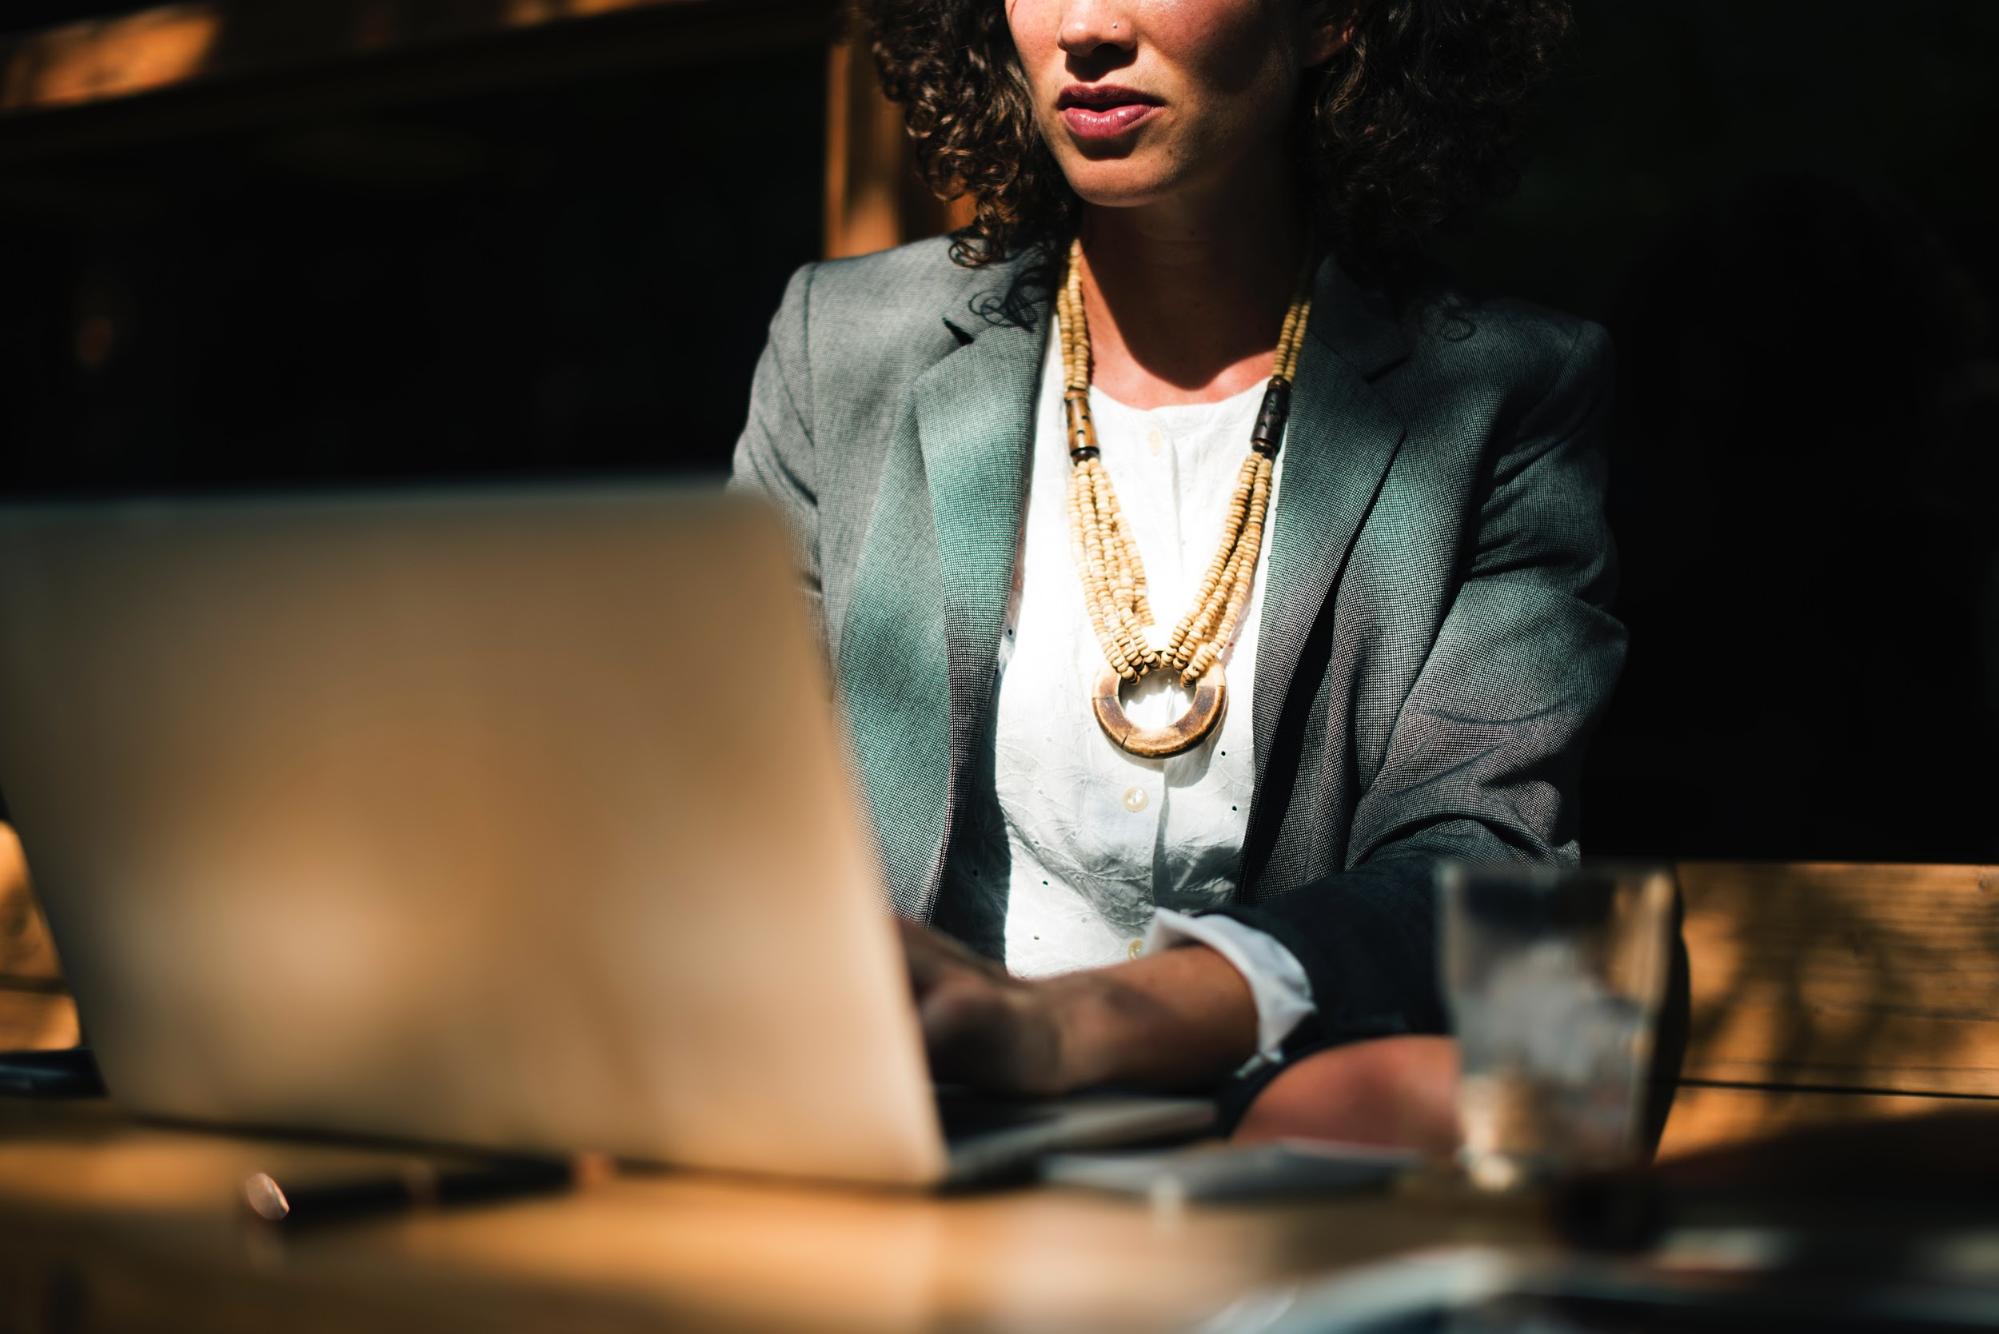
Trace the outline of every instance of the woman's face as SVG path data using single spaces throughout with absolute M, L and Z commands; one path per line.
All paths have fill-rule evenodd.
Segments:
M 1073 189 L 1091 205 L 1138 207 L 1226 185 L 1243 171 L 1278 161 L 1304 69 L 1330 58 L 1346 41 L 1325 0 L 1006 0 L 1008 20 L 1042 131 Z

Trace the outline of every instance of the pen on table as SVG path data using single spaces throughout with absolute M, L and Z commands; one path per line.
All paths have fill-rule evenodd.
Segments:
M 241 1182 L 240 1197 L 252 1218 L 287 1229 L 415 1210 L 557 1192 L 609 1174 L 609 1161 L 595 1154 L 561 1158 L 504 1158 L 449 1165 L 418 1161 L 384 1169 L 344 1174 L 286 1174 L 282 1179 L 268 1172 L 253 1173 Z

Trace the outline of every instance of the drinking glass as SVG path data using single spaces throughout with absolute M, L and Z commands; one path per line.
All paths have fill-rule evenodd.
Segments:
M 1573 1171 L 1613 1168 L 1632 1161 L 1639 1146 L 1648 1074 L 1669 962 L 1675 886 L 1669 869 L 1643 866 L 1545 867 L 1447 865 L 1441 868 L 1443 978 L 1458 1040 L 1461 1064 L 1459 1096 L 1463 1166 L 1474 1185 L 1498 1190 Z

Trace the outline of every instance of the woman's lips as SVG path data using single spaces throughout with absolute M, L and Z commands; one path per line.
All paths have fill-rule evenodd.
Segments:
M 1059 113 L 1072 135 L 1082 140 L 1106 140 L 1120 137 L 1161 107 L 1155 103 L 1130 102 L 1101 106 L 1069 105 Z

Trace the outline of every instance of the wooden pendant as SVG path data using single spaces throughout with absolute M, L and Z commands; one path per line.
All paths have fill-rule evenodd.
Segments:
M 1190 708 L 1177 721 L 1160 728 L 1140 728 L 1128 718 L 1119 696 L 1125 681 L 1114 668 L 1107 665 L 1097 680 L 1093 695 L 1093 707 L 1100 725 L 1112 741 L 1131 754 L 1146 758 L 1162 758 L 1182 753 L 1198 745 L 1219 725 L 1225 711 L 1226 693 L 1223 666 L 1215 662 L 1196 683 Z

